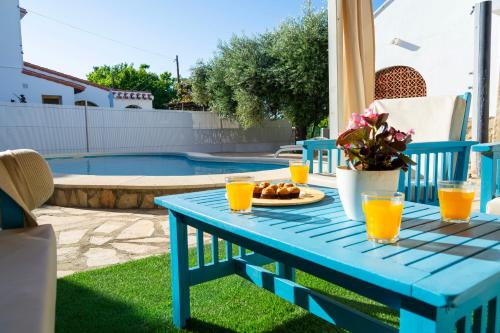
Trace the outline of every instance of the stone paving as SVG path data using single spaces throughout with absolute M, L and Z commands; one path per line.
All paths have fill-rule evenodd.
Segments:
M 101 210 L 69 208 L 54 206 L 45 206 L 33 211 L 38 218 L 39 224 L 51 224 L 56 232 L 58 244 L 57 254 L 58 258 L 58 278 L 76 272 L 124 262 L 167 252 L 169 245 L 168 217 L 165 210 Z M 188 230 L 191 244 L 195 241 L 194 230 Z

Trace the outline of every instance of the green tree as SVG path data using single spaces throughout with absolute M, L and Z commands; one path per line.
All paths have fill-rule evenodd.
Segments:
M 191 75 L 192 93 L 193 102 L 194 101 L 203 106 L 208 107 L 210 100 L 210 96 L 209 92 L 207 88 L 207 81 L 209 77 L 211 68 L 210 64 L 206 64 L 202 61 L 198 61 L 194 68 L 193 66 Z
M 257 125 L 265 119 L 287 118 L 297 129 L 297 139 L 305 139 L 308 127 L 316 125 L 328 115 L 328 35 L 326 10 L 314 12 L 309 5 L 301 18 L 287 20 L 275 30 L 254 37 L 240 36 L 233 36 L 228 42 L 219 44 L 217 52 L 212 60 L 206 63 L 200 62 L 192 69 L 193 97 L 195 102 L 209 106 L 211 110 L 237 120 L 245 127 Z
M 172 101 L 172 102 L 181 103 L 188 103 L 193 102 L 192 91 L 192 86 L 191 79 L 189 78 L 181 78 L 181 79 L 180 83 L 176 81 L 174 85 L 174 90 L 176 94 L 176 96 Z
M 273 35 L 270 51 L 271 55 L 276 61 L 272 69 L 273 77 L 277 81 L 276 92 L 279 99 L 280 111 L 296 126 L 298 138 L 305 138 L 308 126 L 319 124 L 328 114 L 328 20 L 326 10 L 314 13 L 309 7 L 302 18 L 288 20 L 279 27 Z
M 170 72 L 164 72 L 159 75 L 149 71 L 149 65 L 142 64 L 136 69 L 133 64 L 121 63 L 113 66 L 106 65 L 94 67 L 92 72 L 87 75 L 87 79 L 92 82 L 109 87 L 113 86 L 117 89 L 143 91 L 147 91 L 152 93 L 154 97 L 153 103 L 153 107 L 159 109 L 164 109 L 166 104 L 172 100 L 176 96 L 174 88 L 174 80 Z

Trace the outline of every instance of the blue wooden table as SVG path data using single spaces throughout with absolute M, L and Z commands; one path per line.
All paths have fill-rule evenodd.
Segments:
M 350 220 L 345 216 L 336 189 L 321 188 L 327 195 L 320 203 L 302 206 L 275 208 L 255 207 L 250 215 L 231 214 L 228 210 L 224 189 L 155 198 L 155 203 L 169 209 L 171 246 L 173 311 L 176 327 L 184 327 L 190 315 L 190 286 L 232 274 L 236 274 L 334 324 L 354 332 L 397 332 L 394 328 L 319 293 L 294 283 L 294 270 L 298 269 L 341 286 L 398 310 L 400 314 L 400 332 L 500 332 L 500 217 L 474 213 L 471 224 L 445 224 L 441 222 L 438 207 L 409 202 L 405 203 L 400 242 L 392 245 L 375 244 L 366 240 L 365 224 Z M 197 265 L 192 268 L 188 265 L 188 225 L 196 228 Z M 212 235 L 211 262 L 205 262 L 204 237 L 207 233 Z M 276 261 L 276 274 L 260 266 Z M 238 246 L 238 255 L 233 254 L 234 246 Z

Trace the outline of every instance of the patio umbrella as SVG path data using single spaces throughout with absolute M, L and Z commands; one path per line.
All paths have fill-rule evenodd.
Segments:
M 351 113 L 360 113 L 373 101 L 375 80 L 375 48 L 372 0 L 329 0 L 329 45 L 330 89 L 330 120 L 333 138 L 337 136 L 346 126 Z

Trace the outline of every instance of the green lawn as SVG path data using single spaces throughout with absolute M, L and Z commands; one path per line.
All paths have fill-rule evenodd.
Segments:
M 57 299 L 56 332 L 136 332 L 274 332 L 341 332 L 330 324 L 285 301 L 237 276 L 231 276 L 196 286 L 191 289 L 191 319 L 186 330 L 174 329 L 171 317 L 170 268 L 170 257 L 165 255 L 135 261 L 96 270 L 79 273 L 58 280 Z M 399 321 L 397 313 L 384 306 L 301 272 L 297 272 L 297 282 L 328 294 L 338 300 L 353 306 L 396 327 Z M 194 252 L 191 251 L 191 259 L 194 260 Z

